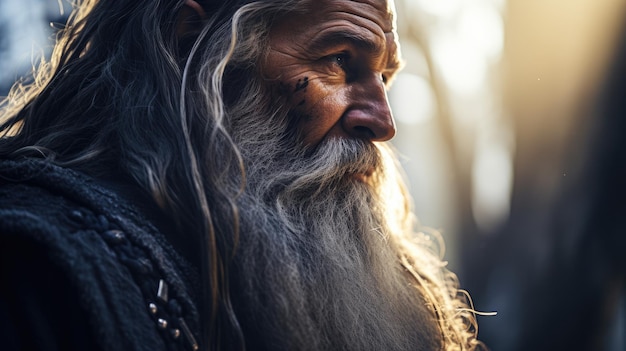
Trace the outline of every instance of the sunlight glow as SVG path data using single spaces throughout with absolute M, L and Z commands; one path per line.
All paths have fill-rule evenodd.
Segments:
M 421 10 L 437 17 L 448 17 L 454 15 L 455 12 L 458 11 L 462 4 L 462 1 L 458 0 L 413 0 Z
M 509 150 L 504 146 L 497 143 L 492 143 L 477 148 L 475 158 L 472 169 L 472 207 L 474 218 L 478 226 L 485 232 L 489 232 L 496 226 L 506 220 L 508 216 L 510 208 L 510 195 L 512 187 L 513 175 L 512 162 Z
M 501 15 L 493 6 L 482 5 L 469 7 L 460 15 L 457 31 L 459 41 L 471 47 L 487 60 L 491 62 L 497 61 L 501 58 L 504 42 L 504 24 Z
M 409 125 L 415 125 L 423 123 L 433 118 L 435 111 L 435 98 L 431 86 L 427 80 L 417 75 L 408 73 L 402 73 L 395 79 L 391 89 L 389 98 L 394 112 L 394 116 L 398 122 Z
M 501 16 L 494 7 L 482 2 L 473 1 L 462 10 L 454 26 L 443 26 L 433 33 L 432 46 L 434 57 L 442 76 L 453 92 L 462 95 L 471 95 L 477 91 L 484 90 L 490 65 L 499 60 L 502 54 L 504 39 L 504 28 Z
M 486 81 L 487 67 L 487 63 L 479 52 L 473 47 L 472 43 L 460 41 L 456 34 L 448 30 L 443 30 L 433 34 L 433 41 L 432 45 L 433 55 L 441 75 L 448 86 L 455 93 L 461 95 L 471 95 L 477 91 L 482 90 Z

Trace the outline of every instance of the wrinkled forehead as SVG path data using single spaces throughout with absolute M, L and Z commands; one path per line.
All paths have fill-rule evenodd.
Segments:
M 380 17 L 385 19 L 392 25 L 391 29 L 395 30 L 396 26 L 395 5 L 394 0 L 347 0 L 350 2 L 357 4 L 362 4 L 362 6 L 366 6 L 371 7 L 373 11 L 377 12 Z
M 352 12 L 357 15 L 362 15 L 366 14 L 377 22 L 385 32 L 390 32 L 396 30 L 396 21 L 394 0 L 304 0 L 306 10 L 310 15 L 314 16 L 325 13 L 336 11 L 343 11 Z M 323 18 L 318 18 L 322 20 Z
M 295 11 L 286 13 L 275 20 L 272 26 L 272 30 L 276 29 L 280 31 L 288 30 L 294 34 L 303 32 L 332 27 L 346 28 L 352 26 L 360 27 L 377 35 L 386 37 L 392 41 L 397 41 L 395 8 L 393 0 L 302 0 Z
M 385 56 L 389 70 L 397 71 L 401 65 L 400 51 L 395 22 L 395 9 L 393 0 L 302 0 L 296 9 L 275 20 L 270 31 L 270 46 L 277 50 L 289 48 L 292 54 L 301 58 L 314 59 L 319 54 L 347 43 L 362 48 L 380 58 Z

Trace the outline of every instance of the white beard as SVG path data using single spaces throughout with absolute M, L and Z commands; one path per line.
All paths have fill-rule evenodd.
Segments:
M 284 152 L 285 148 L 242 149 L 247 165 L 248 185 L 239 202 L 241 221 L 241 239 L 235 260 L 235 279 L 232 283 L 233 301 L 250 349 L 328 350 L 333 349 L 368 350 L 436 350 L 441 348 L 441 332 L 428 299 L 421 294 L 401 264 L 399 251 L 388 224 L 387 212 L 380 191 L 387 180 L 379 149 L 371 143 L 358 140 L 332 139 L 324 142 L 312 153 L 306 150 Z M 365 181 L 351 175 L 372 172 Z M 291 144 L 288 150 L 298 150 Z

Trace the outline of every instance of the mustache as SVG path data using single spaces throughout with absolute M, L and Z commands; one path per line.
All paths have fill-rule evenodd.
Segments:
M 369 174 L 381 167 L 382 161 L 379 149 L 371 142 L 359 139 L 332 138 L 323 142 L 307 157 L 302 158 L 309 162 L 313 169 L 319 169 L 329 173 L 350 174 Z
M 382 168 L 382 154 L 376 145 L 369 141 L 357 139 L 331 138 L 323 141 L 314 148 L 306 148 L 285 160 L 285 171 L 283 175 L 291 180 L 296 188 L 308 184 L 320 186 L 335 184 L 343 180 L 351 179 L 355 176 L 362 179 L 366 178 L 370 179 L 379 174 Z

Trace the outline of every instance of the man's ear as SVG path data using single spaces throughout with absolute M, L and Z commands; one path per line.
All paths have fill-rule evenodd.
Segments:
M 180 40 L 189 38 L 191 36 L 195 37 L 200 31 L 202 27 L 202 24 L 206 18 L 206 13 L 200 4 L 194 0 L 185 0 L 185 2 L 177 17 L 176 33 L 179 39 Z

